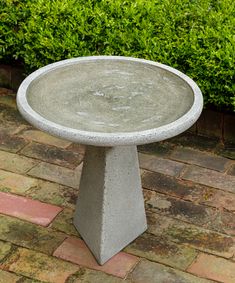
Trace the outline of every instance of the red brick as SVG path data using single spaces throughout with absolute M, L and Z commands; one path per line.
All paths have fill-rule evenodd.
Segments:
M 98 265 L 95 259 L 84 242 L 80 239 L 74 238 L 75 237 L 70 237 L 63 242 L 54 253 L 54 256 L 61 258 L 79 265 L 104 272 L 119 277 L 124 278 L 131 269 L 136 265 L 140 258 L 128 254 L 123 252 L 120 252 L 112 258 L 102 266 Z
M 235 115 L 229 114 L 231 115 L 227 114 L 224 117 L 224 140 L 227 141 L 231 142 L 235 142 Z
M 210 279 L 221 282 L 228 283 L 234 283 L 235 281 L 235 262 L 232 262 L 225 259 L 206 254 L 202 253 L 201 253 L 188 269 L 187 271 L 188 271 L 198 276 Z
M 62 208 L 53 205 L 47 204 L 34 200 L 29 199 L 24 197 L 14 195 L 2 192 L 0 192 L 0 213 L 12 216 L 29 221 L 30 222 L 44 226 L 48 226 L 55 217 L 62 209 Z
M 199 134 L 211 137 L 219 137 L 219 139 L 222 135 L 222 113 L 216 111 L 208 110 L 204 110 L 202 113 L 202 114 L 197 122 L 197 130 Z

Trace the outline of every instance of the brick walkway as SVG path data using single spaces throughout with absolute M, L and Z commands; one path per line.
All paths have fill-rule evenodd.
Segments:
M 15 100 L 10 91 L 0 89 L 0 283 L 32 283 L 36 282 L 73 283 L 101 283 L 105 282 L 112 283 L 126 282 L 131 283 L 199 283 L 220 282 L 235 283 L 235 247 L 234 243 L 235 227 L 235 151 L 233 145 L 228 145 L 224 149 L 217 141 L 185 134 L 163 143 L 139 147 L 140 164 L 148 219 L 148 231 L 141 236 L 111 260 L 101 267 L 97 265 L 94 259 L 72 225 L 72 217 L 77 196 L 79 194 L 78 183 L 81 171 L 84 148 L 45 134 L 33 128 L 21 118 L 16 109 Z

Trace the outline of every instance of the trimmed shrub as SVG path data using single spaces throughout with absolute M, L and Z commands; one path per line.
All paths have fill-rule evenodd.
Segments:
M 32 0 L 0 0 L 1 21 L 0 30 L 0 59 L 6 62 L 17 59 L 23 62 L 29 72 L 49 63 L 68 58 L 91 55 L 117 55 L 137 57 L 157 61 L 174 67 L 185 73 L 196 81 L 202 90 L 204 96 L 205 104 L 211 104 L 218 108 L 235 110 L 235 81 L 234 77 L 235 71 L 234 63 L 235 45 L 234 31 L 235 21 L 235 0 L 138 0 L 134 1 L 128 0 Z

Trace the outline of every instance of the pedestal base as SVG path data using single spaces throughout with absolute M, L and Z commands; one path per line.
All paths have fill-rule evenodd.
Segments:
M 147 226 L 140 176 L 138 158 L 136 146 L 104 147 L 98 147 L 88 146 L 86 151 L 80 184 L 79 193 L 74 220 L 74 224 L 77 229 L 99 263 L 103 264 L 146 230 Z

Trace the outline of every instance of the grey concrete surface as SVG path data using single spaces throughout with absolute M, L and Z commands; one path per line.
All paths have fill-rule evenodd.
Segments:
M 128 244 L 145 231 L 147 227 L 140 176 L 138 159 L 136 146 L 102 147 L 98 147 L 88 146 L 85 157 L 79 190 L 79 195 L 76 208 L 74 223 L 79 232 L 100 264 L 104 263 Z

